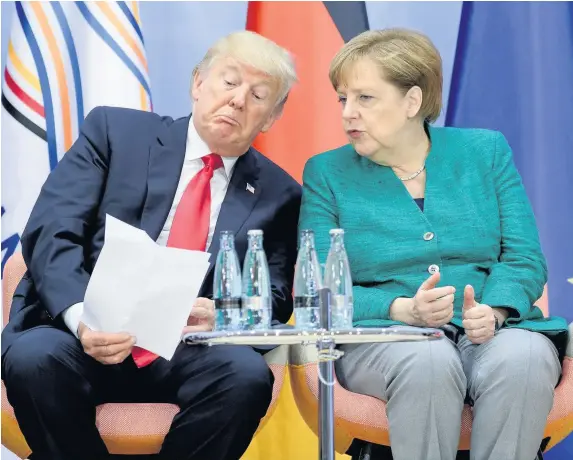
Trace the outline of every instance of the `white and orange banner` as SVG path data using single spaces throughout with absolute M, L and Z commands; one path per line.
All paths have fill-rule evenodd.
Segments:
M 151 94 L 147 63 L 139 17 L 138 2 L 123 2 L 17 2 L 3 77 L 1 101 L 2 109 L 1 137 L 2 147 L 2 270 L 8 257 L 18 248 L 19 238 L 40 190 L 49 173 L 77 138 L 83 119 L 92 108 L 99 105 L 118 106 L 147 110 L 151 110 Z

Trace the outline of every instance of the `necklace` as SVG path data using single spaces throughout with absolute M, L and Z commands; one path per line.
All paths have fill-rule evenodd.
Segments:
M 411 175 L 406 177 L 399 177 L 400 180 L 404 182 L 407 181 L 411 180 L 415 178 L 423 172 L 425 168 L 425 163 L 422 167 Z

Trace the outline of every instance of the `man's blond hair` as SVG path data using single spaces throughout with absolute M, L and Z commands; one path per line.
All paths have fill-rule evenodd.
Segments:
M 245 30 L 232 33 L 218 40 L 207 52 L 202 60 L 193 71 L 193 76 L 198 72 L 202 73 L 208 71 L 215 60 L 221 57 L 231 57 L 242 63 L 261 71 L 278 80 L 280 84 L 279 100 L 278 105 L 282 106 L 285 102 L 292 87 L 297 80 L 294 61 L 289 52 L 272 41 L 254 32 Z

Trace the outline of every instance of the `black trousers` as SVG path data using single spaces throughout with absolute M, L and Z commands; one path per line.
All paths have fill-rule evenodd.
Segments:
M 13 407 L 20 427 L 32 451 L 34 460 L 102 460 L 110 457 L 95 425 L 96 405 L 108 402 L 167 402 L 177 404 L 180 408 L 164 441 L 159 459 L 166 460 L 238 460 L 247 448 L 271 401 L 274 378 L 262 355 L 247 346 L 191 346 L 180 344 L 172 360 L 158 359 L 147 367 L 137 368 L 130 356 L 120 365 L 104 365 L 85 354 L 79 341 L 68 332 L 49 326 L 41 326 L 30 330 L 21 335 L 6 352 L 2 361 L 2 373 L 9 401 Z

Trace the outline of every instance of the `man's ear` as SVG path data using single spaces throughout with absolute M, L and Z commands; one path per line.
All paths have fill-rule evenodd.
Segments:
M 267 132 L 278 119 L 282 116 L 284 104 L 280 104 L 279 106 L 274 109 L 261 129 L 262 134 L 263 133 Z
M 197 101 L 201 92 L 204 79 L 202 72 L 197 69 L 196 69 L 193 75 L 193 79 L 191 87 L 191 95 L 194 101 Z

